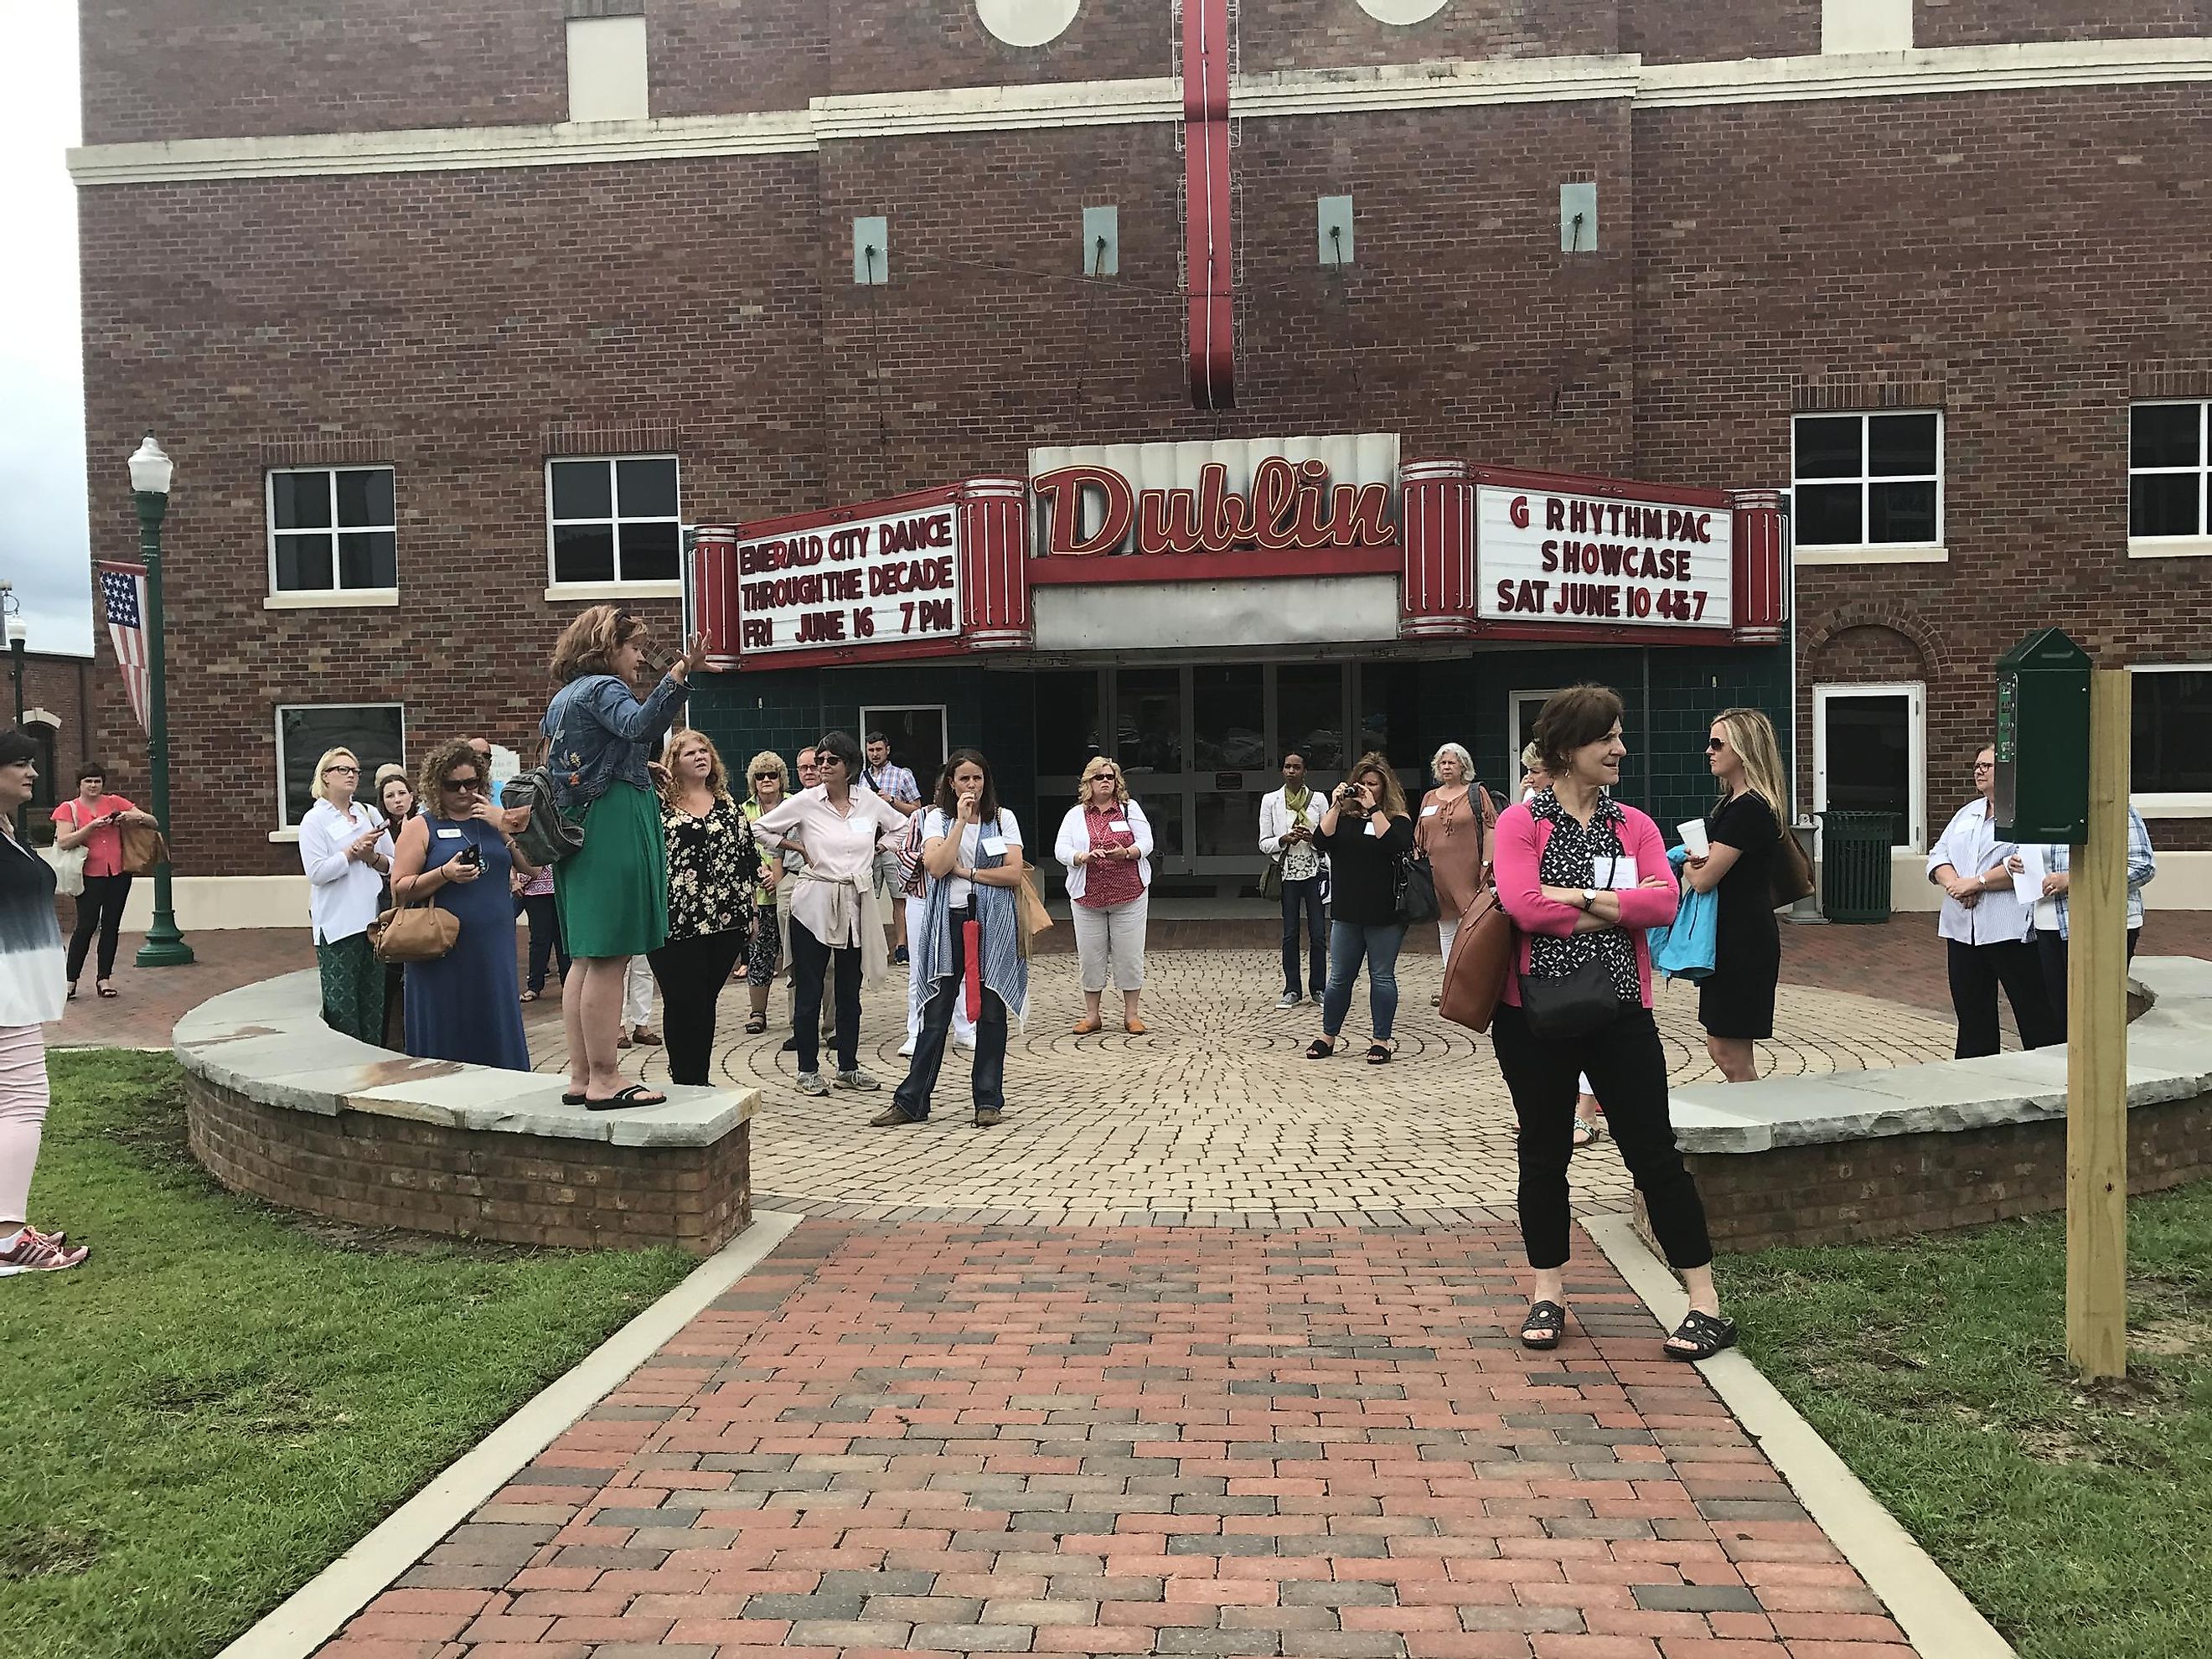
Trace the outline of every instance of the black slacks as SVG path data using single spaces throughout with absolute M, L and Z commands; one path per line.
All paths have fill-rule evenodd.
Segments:
M 709 1080 L 718 998 L 736 964 L 744 957 L 748 935 L 740 928 L 672 940 L 648 954 L 648 961 L 664 999 L 663 1033 L 672 1080 L 678 1084 L 706 1085 Z
M 1645 1203 L 1654 1235 L 1677 1270 L 1705 1266 L 1713 1259 L 1701 1196 L 1684 1163 L 1669 1119 L 1665 1054 L 1650 1011 L 1633 1006 L 1610 1026 L 1575 1042 L 1543 1042 L 1534 1036 L 1518 1005 L 1499 1004 L 1490 1035 L 1518 1118 L 1519 1214 L 1528 1262 L 1539 1270 L 1561 1267 L 1570 1257 L 1569 1170 L 1578 1073 L 1586 1073 L 1606 1111 L 1606 1123 Z
M 95 935 L 98 939 L 97 978 L 102 980 L 112 979 L 118 951 L 119 929 L 133 877 L 120 872 L 115 875 L 83 877 L 83 890 L 76 901 L 76 924 L 67 954 L 67 978 L 72 986 L 77 981 Z
M 2012 1007 L 2024 1048 L 2036 1048 L 2063 1041 L 2063 1024 L 2051 1009 L 2035 945 L 2021 940 L 1972 945 L 1955 939 L 1947 941 L 1948 982 L 1958 1024 L 1954 1056 L 1960 1059 L 1998 1054 L 2002 1046 L 1996 995 L 2001 986 Z
M 894 1101 L 910 1119 L 926 1120 L 930 1114 L 932 1095 L 939 1074 L 957 1000 L 963 995 L 967 951 L 963 921 L 973 919 L 973 910 L 951 912 L 951 975 L 936 982 L 926 1003 L 909 1071 L 895 1092 Z M 986 988 L 981 994 L 971 1077 L 972 1097 L 976 1110 L 1004 1109 L 1004 1065 L 1008 1036 L 1008 1011 L 998 994 Z
M 836 1042 L 839 1071 L 857 1069 L 862 969 L 860 947 L 854 945 L 832 947 L 819 940 L 794 914 L 790 921 L 794 995 L 793 1021 L 799 1072 L 808 1074 L 818 1069 L 821 1039 L 819 1028 L 825 978 L 835 983 Z
M 2044 981 L 2047 1001 L 2052 1012 L 2058 1042 L 2067 1037 L 2069 1003 L 2069 957 L 2067 939 L 2057 933 L 2039 930 L 2032 936 Z M 2142 932 L 2138 927 L 2126 930 L 2125 958 L 2131 964 Z

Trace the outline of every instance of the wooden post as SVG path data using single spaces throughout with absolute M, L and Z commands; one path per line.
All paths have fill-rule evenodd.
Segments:
M 2071 848 L 2069 913 L 2067 1334 L 2069 1353 L 2086 1378 L 2118 1377 L 2126 1373 L 2126 1207 L 2127 1192 L 2125 925 L 2130 726 L 2130 674 L 2124 669 L 2094 671 L 2091 677 L 2087 842 Z

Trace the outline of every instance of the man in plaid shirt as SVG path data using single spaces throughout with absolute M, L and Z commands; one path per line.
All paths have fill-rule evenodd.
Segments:
M 2034 926 L 2032 939 L 2037 947 L 2049 1000 L 2063 1030 L 2067 1016 L 2069 910 L 2070 848 L 2062 843 L 2040 847 L 2045 872 L 2040 901 L 2033 907 Z M 2145 821 L 2131 805 L 2128 810 L 2126 957 L 2130 963 L 2136 952 L 2145 912 L 2142 890 L 2157 874 L 2154 853 Z M 2017 855 L 2007 862 L 2016 874 L 2024 866 Z
M 910 818 L 924 804 L 912 769 L 892 763 L 890 744 L 881 731 L 866 733 L 863 778 L 869 787 Z M 883 853 L 876 858 L 874 871 L 879 900 L 890 909 L 894 921 L 894 945 L 891 961 L 899 963 L 908 963 L 907 928 L 896 853 Z

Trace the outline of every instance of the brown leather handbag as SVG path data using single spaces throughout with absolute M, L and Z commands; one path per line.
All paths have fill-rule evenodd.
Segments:
M 1494 888 L 1486 887 L 1463 913 L 1445 969 L 1439 1011 L 1445 1019 L 1482 1033 L 1489 1029 L 1515 954 L 1515 931 L 1510 916 L 1502 908 Z
M 376 958 L 387 963 L 437 960 L 448 954 L 457 941 L 460 926 L 459 917 L 428 901 L 382 912 L 367 931 Z
M 1770 866 L 1770 896 L 1772 908 L 1778 908 L 1795 904 L 1814 890 L 1814 872 L 1794 829 L 1782 825 L 1776 854 Z
M 150 876 L 160 865 L 168 861 L 170 854 L 161 830 L 149 825 L 131 823 L 120 827 L 120 855 L 124 873 L 136 877 Z
M 1024 868 L 1015 889 L 1018 924 L 1017 939 L 1019 957 L 1027 961 L 1031 955 L 1033 938 L 1053 927 L 1053 919 L 1036 889 L 1030 872 Z

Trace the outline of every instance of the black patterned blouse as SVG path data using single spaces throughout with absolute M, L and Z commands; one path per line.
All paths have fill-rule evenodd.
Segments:
M 1580 890 L 1613 887 L 1613 860 L 1625 855 L 1619 828 L 1624 821 L 1620 806 L 1603 795 L 1586 827 L 1560 805 L 1553 791 L 1546 788 L 1528 804 L 1533 817 L 1553 827 L 1539 863 L 1539 879 L 1545 884 Z M 1531 936 L 1530 975 L 1539 978 L 1562 978 L 1593 959 L 1602 963 L 1612 983 L 1626 1004 L 1641 1005 L 1642 989 L 1635 947 L 1628 930 L 1616 927 L 1593 933 L 1579 933 L 1563 937 L 1539 933 Z
M 750 932 L 754 919 L 760 857 L 750 822 L 734 802 L 720 798 L 705 817 L 696 817 L 677 806 L 664 805 L 662 817 L 667 851 L 669 938 L 672 941 L 729 931 Z

